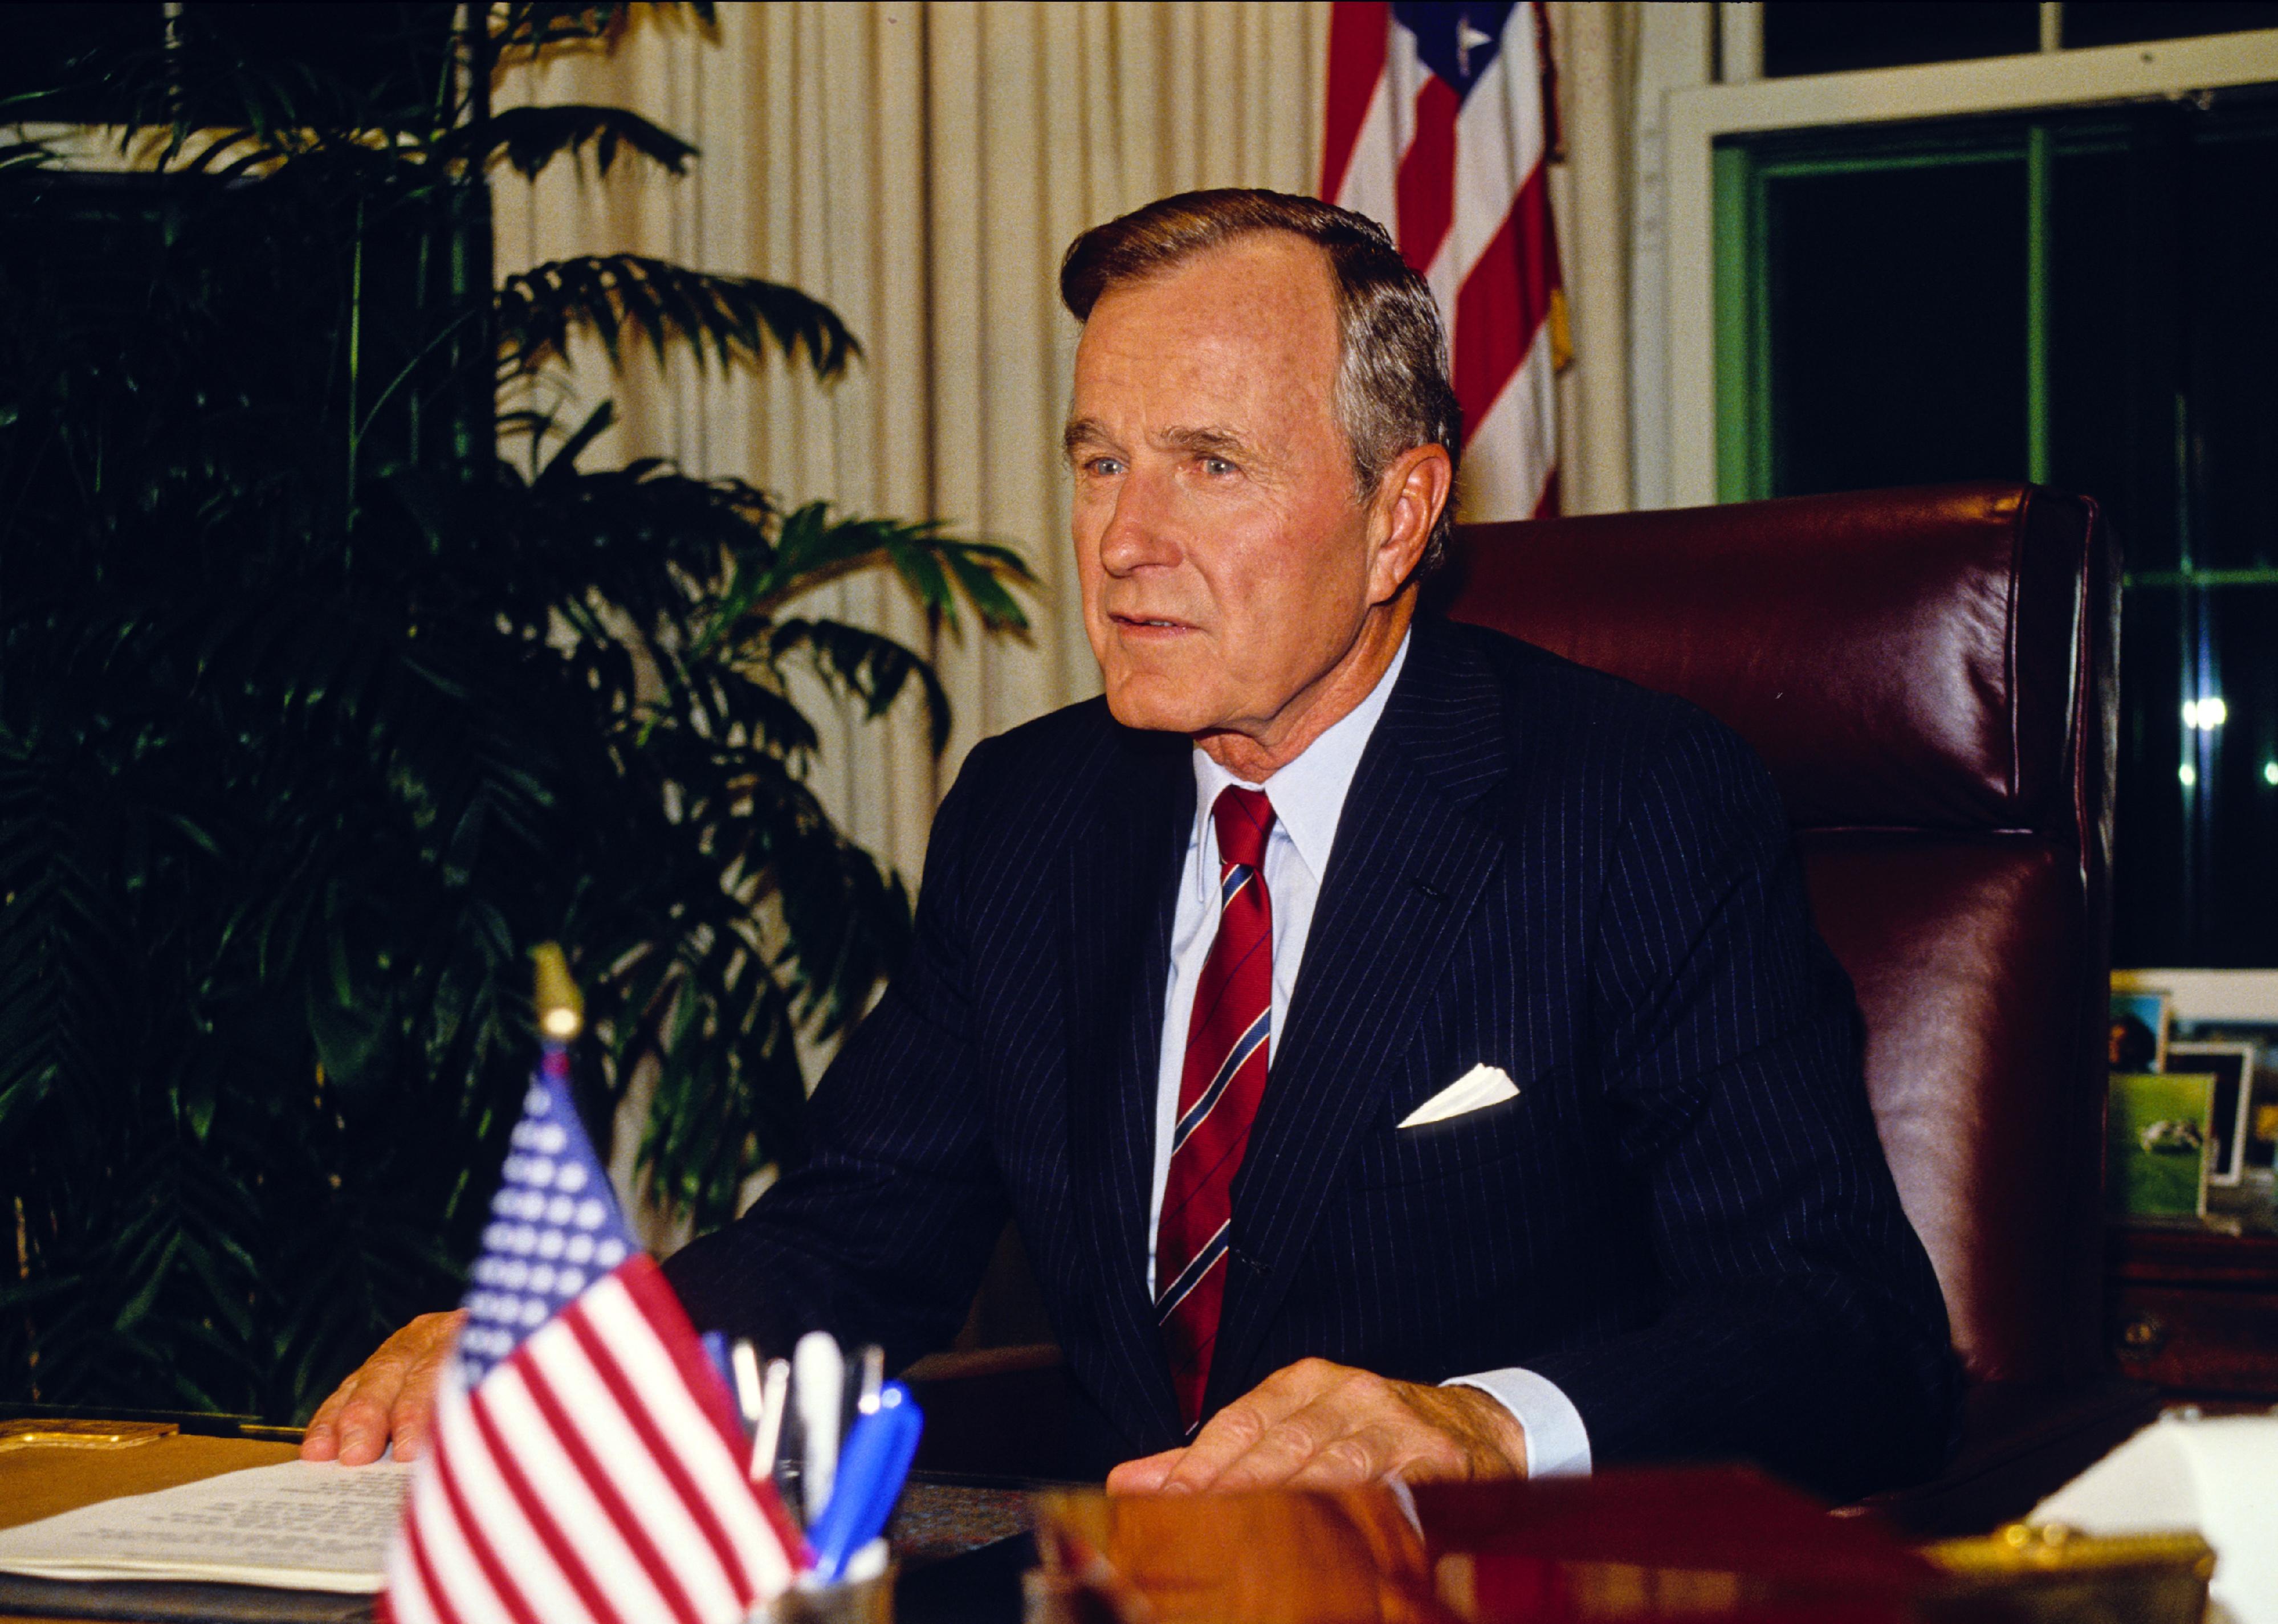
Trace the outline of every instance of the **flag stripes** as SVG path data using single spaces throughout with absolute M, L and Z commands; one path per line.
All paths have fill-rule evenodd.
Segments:
M 1563 295 L 1547 180 L 1552 132 L 1546 88 L 1549 68 L 1542 5 L 1467 0 L 1449 4 L 1377 4 L 1371 0 L 1335 0 L 1331 19 L 1321 196 L 1379 220 L 1432 288 L 1449 332 L 1452 379 L 1465 420 L 1462 516 L 1472 521 L 1525 518 L 1556 511 L 1556 371 L 1565 358 Z
M 394 1624 L 732 1624 L 791 1583 L 801 1541 L 780 1509 L 745 1480 L 726 1394 L 653 1261 L 638 1254 L 556 1313 L 468 1391 L 453 1369 L 438 1404 L 434 1452 L 412 1487 L 403 1532 L 390 1557 L 386 1604 Z

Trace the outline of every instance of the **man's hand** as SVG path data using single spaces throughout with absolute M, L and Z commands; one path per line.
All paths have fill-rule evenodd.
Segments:
M 1282 1369 L 1209 1420 L 1189 1446 L 1126 1463 L 1111 1474 L 1105 1485 L 1111 1493 L 1224 1491 L 1280 1485 L 1326 1489 L 1355 1486 L 1393 1475 L 1410 1480 L 1524 1476 L 1527 1464 L 1524 1428 L 1498 1400 L 1480 1390 L 1410 1384 L 1316 1358 Z
M 377 1460 L 392 1438 L 397 1460 L 415 1459 L 424 1447 L 429 1432 L 436 1386 L 465 1317 L 463 1310 L 420 1315 L 394 1334 L 324 1401 L 307 1429 L 301 1452 L 302 1459 L 360 1465 Z

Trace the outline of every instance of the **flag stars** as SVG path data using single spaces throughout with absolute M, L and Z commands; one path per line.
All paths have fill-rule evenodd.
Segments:
M 558 1123 L 525 1121 L 516 1125 L 510 1137 L 510 1142 L 518 1150 L 532 1151 L 547 1156 L 560 1155 L 567 1141 L 566 1132 Z
M 527 1092 L 524 1117 L 514 1126 L 483 1238 L 484 1254 L 473 1264 L 466 1302 L 470 1320 L 461 1341 L 460 1369 L 470 1383 L 478 1382 L 494 1362 L 510 1356 L 524 1338 L 631 1254 L 631 1240 L 610 1198 L 609 1186 L 564 1092 L 567 1080 L 548 1071 Z

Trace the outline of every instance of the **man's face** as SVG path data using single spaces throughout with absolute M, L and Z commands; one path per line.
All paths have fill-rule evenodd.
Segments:
M 1128 726 L 1204 736 L 1229 731 L 1269 743 L 1290 729 L 1353 650 L 1370 609 L 1398 591 L 1397 567 L 1379 558 L 1385 524 L 1356 499 L 1349 446 L 1333 410 L 1340 345 L 1329 271 L 1322 252 L 1302 239 L 1279 233 L 1256 234 L 1210 251 L 1161 278 L 1111 290 L 1096 303 L 1077 350 L 1067 445 L 1074 479 L 1073 526 L 1087 628 L 1113 716 Z

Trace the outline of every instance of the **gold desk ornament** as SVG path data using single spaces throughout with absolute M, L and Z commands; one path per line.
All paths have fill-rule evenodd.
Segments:
M 85 1450 L 112 1450 L 136 1447 L 178 1433 L 178 1423 L 168 1422 L 123 1422 L 99 1420 L 52 1418 L 0 1421 L 0 1452 L 38 1447 L 53 1447 Z
M 1968 1610 L 1961 1616 L 1976 1617 L 1976 1604 L 1999 1604 L 1992 1616 L 2021 1624 L 2050 1624 L 2089 1619 L 2109 1624 L 2203 1624 L 2216 1553 L 2201 1536 L 2189 1531 L 2117 1536 L 2089 1536 L 2061 1523 L 2026 1524 L 2007 1525 L 1990 1536 L 1949 1540 L 1922 1547 L 1922 1554 L 1950 1577 L 1946 1599 Z

